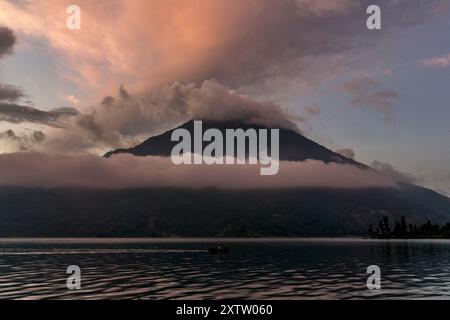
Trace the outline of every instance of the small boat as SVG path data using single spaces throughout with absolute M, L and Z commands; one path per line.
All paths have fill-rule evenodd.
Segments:
M 208 250 L 209 253 L 212 254 L 224 254 L 229 253 L 229 249 L 221 244 L 220 242 L 216 247 L 210 248 Z
M 229 249 L 228 248 L 224 248 L 218 249 L 220 248 L 209 248 L 208 251 L 211 254 L 224 254 L 229 253 Z

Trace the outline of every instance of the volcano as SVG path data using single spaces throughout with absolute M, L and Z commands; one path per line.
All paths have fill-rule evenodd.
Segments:
M 199 237 L 265 237 L 336 236 L 365 236 L 370 224 L 377 226 L 380 219 L 386 216 L 392 221 L 399 221 L 403 215 L 408 223 L 422 224 L 428 221 L 439 224 L 450 222 L 450 199 L 431 190 L 404 182 L 397 188 L 337 189 L 329 188 L 295 188 L 267 190 L 239 190 L 168 188 L 139 188 L 116 190 L 82 189 L 78 188 L 56 188 L 52 189 L 0 187 L 0 237 L 18 236 L 41 237 L 90 237 L 97 236 L 120 237 L 151 237 L 174 236 Z M 365 165 L 334 152 L 307 138 L 295 130 L 280 129 L 280 160 L 292 161 L 319 160 L 325 163 L 341 163 L 353 165 L 369 170 L 373 170 Z M 170 156 L 172 148 L 178 142 L 171 142 L 172 129 L 162 134 L 152 137 L 132 148 L 115 150 L 107 153 L 105 157 L 126 153 L 138 156 Z M 227 129 L 272 129 L 263 126 L 239 122 L 202 121 L 204 129 L 215 128 L 223 132 Z M 194 125 L 193 120 L 178 126 L 192 132 Z
M 331 163 L 329 162 L 352 164 L 363 167 L 365 166 L 353 160 L 334 152 L 307 138 L 303 135 L 296 131 L 289 129 L 279 128 L 280 144 L 280 153 L 279 158 L 283 161 L 304 161 L 308 159 L 321 161 L 325 163 Z M 182 128 L 187 130 L 194 136 L 194 120 L 191 120 L 178 127 L 157 136 L 151 137 L 142 143 L 132 148 L 126 149 L 119 149 L 106 153 L 104 157 L 110 157 L 115 154 L 127 153 L 137 156 L 162 156 L 169 157 L 173 148 L 178 142 L 171 141 L 172 131 Z M 241 129 L 245 130 L 253 129 L 257 131 L 261 129 L 274 129 L 265 126 L 249 124 L 238 121 L 220 121 L 202 120 L 203 130 L 214 129 L 218 129 L 225 137 L 226 133 L 226 129 Z

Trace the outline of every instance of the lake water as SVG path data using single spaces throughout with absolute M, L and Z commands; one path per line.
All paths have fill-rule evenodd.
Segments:
M 124 239 L 0 239 L 0 299 L 241 299 L 450 299 L 450 240 L 423 240 L 391 241 L 352 239 Z M 366 286 L 366 267 L 375 264 L 381 267 L 381 290 L 368 290 Z M 81 269 L 82 290 L 69 291 L 66 286 L 68 265 L 78 265 Z M 231 250 L 229 254 L 219 256 L 209 254 L 207 249 L 218 241 L 223 241 Z

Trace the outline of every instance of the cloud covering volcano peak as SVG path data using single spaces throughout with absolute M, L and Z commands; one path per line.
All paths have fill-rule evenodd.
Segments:
M 156 90 L 151 90 L 146 93 L 136 95 L 128 93 L 122 86 L 117 97 L 108 96 L 87 115 L 93 117 L 95 122 L 105 129 L 127 135 L 134 135 L 158 131 L 188 120 L 195 119 L 222 121 L 241 121 L 248 124 L 255 124 L 297 130 L 297 122 L 304 121 L 301 117 L 293 115 L 279 105 L 269 101 L 259 101 L 238 93 L 225 87 L 214 80 L 206 80 L 199 87 L 192 83 L 188 84 L 175 83 Z

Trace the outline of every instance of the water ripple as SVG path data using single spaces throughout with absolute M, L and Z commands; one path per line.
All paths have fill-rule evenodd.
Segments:
M 207 250 L 215 240 L 144 240 L 96 241 L 71 239 L 66 242 L 61 238 L 57 241 L 30 240 L 24 241 L 0 240 L 0 298 L 5 299 L 177 299 L 450 299 L 450 241 L 392 241 L 287 239 L 279 240 L 226 240 L 231 249 L 231 254 L 222 256 L 209 255 Z M 380 265 L 382 272 L 382 290 L 370 291 L 366 288 L 366 267 L 372 264 Z M 82 289 L 73 291 L 66 289 L 67 266 L 74 264 L 80 266 L 82 273 Z

